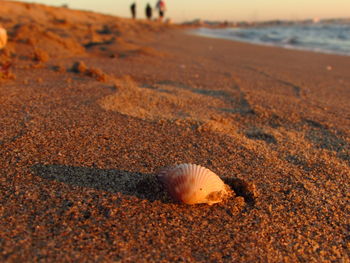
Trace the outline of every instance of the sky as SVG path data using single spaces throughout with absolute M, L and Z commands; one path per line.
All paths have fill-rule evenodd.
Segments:
M 308 18 L 350 18 L 350 0 L 165 0 L 167 7 L 166 17 L 176 22 L 179 22 L 196 19 L 210 20 L 247 21 L 260 21 L 276 19 L 295 20 L 300 20 Z M 125 17 L 130 17 L 130 11 L 129 7 L 133 0 L 19 0 L 23 2 L 41 3 L 56 6 L 60 6 L 67 3 L 70 8 L 88 10 Z M 138 17 L 144 18 L 144 8 L 148 2 L 154 7 L 157 0 L 136 0 Z

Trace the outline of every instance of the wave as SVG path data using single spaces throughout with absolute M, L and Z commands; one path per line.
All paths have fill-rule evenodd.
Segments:
M 200 28 L 193 33 L 204 36 L 227 39 L 258 44 L 272 45 L 282 47 L 308 50 L 327 53 L 332 53 L 344 55 L 350 55 L 350 24 L 312 24 L 308 25 L 276 26 L 241 28 L 214 29 L 204 28 Z

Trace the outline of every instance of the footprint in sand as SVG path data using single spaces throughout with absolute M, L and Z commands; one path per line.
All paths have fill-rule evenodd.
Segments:
M 261 140 L 266 142 L 267 143 L 277 144 L 277 142 L 276 138 L 272 135 L 268 133 L 261 129 L 254 127 L 249 129 L 245 132 L 246 137 L 247 137 L 250 139 L 257 140 Z
M 146 85 L 140 88 L 134 80 L 127 76 L 116 81 L 117 91 L 116 93 L 108 96 L 99 101 L 100 105 L 105 109 L 119 112 L 123 114 L 138 118 L 152 120 L 159 120 L 164 119 L 168 120 L 189 119 L 200 121 L 205 121 L 220 114 L 217 109 L 231 106 L 219 97 L 207 94 L 202 90 L 194 91 L 184 88 L 180 88 L 172 83 L 159 83 L 152 86 Z
M 325 149 L 330 151 L 334 151 L 339 159 L 346 161 L 350 167 L 350 144 L 346 140 L 341 137 L 341 134 L 338 135 L 331 131 L 326 127 L 320 123 L 316 121 L 310 120 L 305 120 L 305 123 L 310 127 L 306 134 L 306 138 L 313 143 L 316 148 Z
M 130 76 L 125 76 L 115 81 L 115 84 L 118 89 L 116 93 L 108 96 L 99 101 L 100 106 L 107 110 L 117 111 L 123 114 L 143 119 L 156 120 L 165 119 L 169 120 L 186 119 L 191 119 L 197 121 L 204 122 L 215 119 L 220 119 L 233 113 L 245 114 L 254 112 L 247 99 L 243 93 L 232 88 L 232 91 L 218 90 L 211 90 L 194 88 L 178 83 L 170 81 L 159 82 L 153 85 L 147 85 L 139 86 Z

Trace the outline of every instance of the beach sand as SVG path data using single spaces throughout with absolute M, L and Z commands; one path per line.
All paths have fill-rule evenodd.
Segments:
M 0 261 L 5 262 L 231 262 L 349 262 L 350 252 L 350 73 L 350 57 L 266 47 L 194 36 L 178 26 L 118 18 L 101 14 L 6 1 L 1 1 L 0 22 L 9 33 L 9 42 L 0 55 Z M 156 173 L 159 168 L 180 163 L 195 163 L 211 169 L 235 190 L 236 195 L 225 202 L 213 205 L 186 205 L 173 202 L 157 182 Z

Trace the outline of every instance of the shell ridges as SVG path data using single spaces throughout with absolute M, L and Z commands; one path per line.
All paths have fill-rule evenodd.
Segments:
M 161 169 L 158 174 L 158 178 L 173 199 L 188 204 L 193 204 L 206 203 L 210 205 L 216 203 L 220 202 L 232 195 L 232 192 L 229 188 L 215 173 L 204 167 L 194 164 L 181 164 L 174 166 Z

